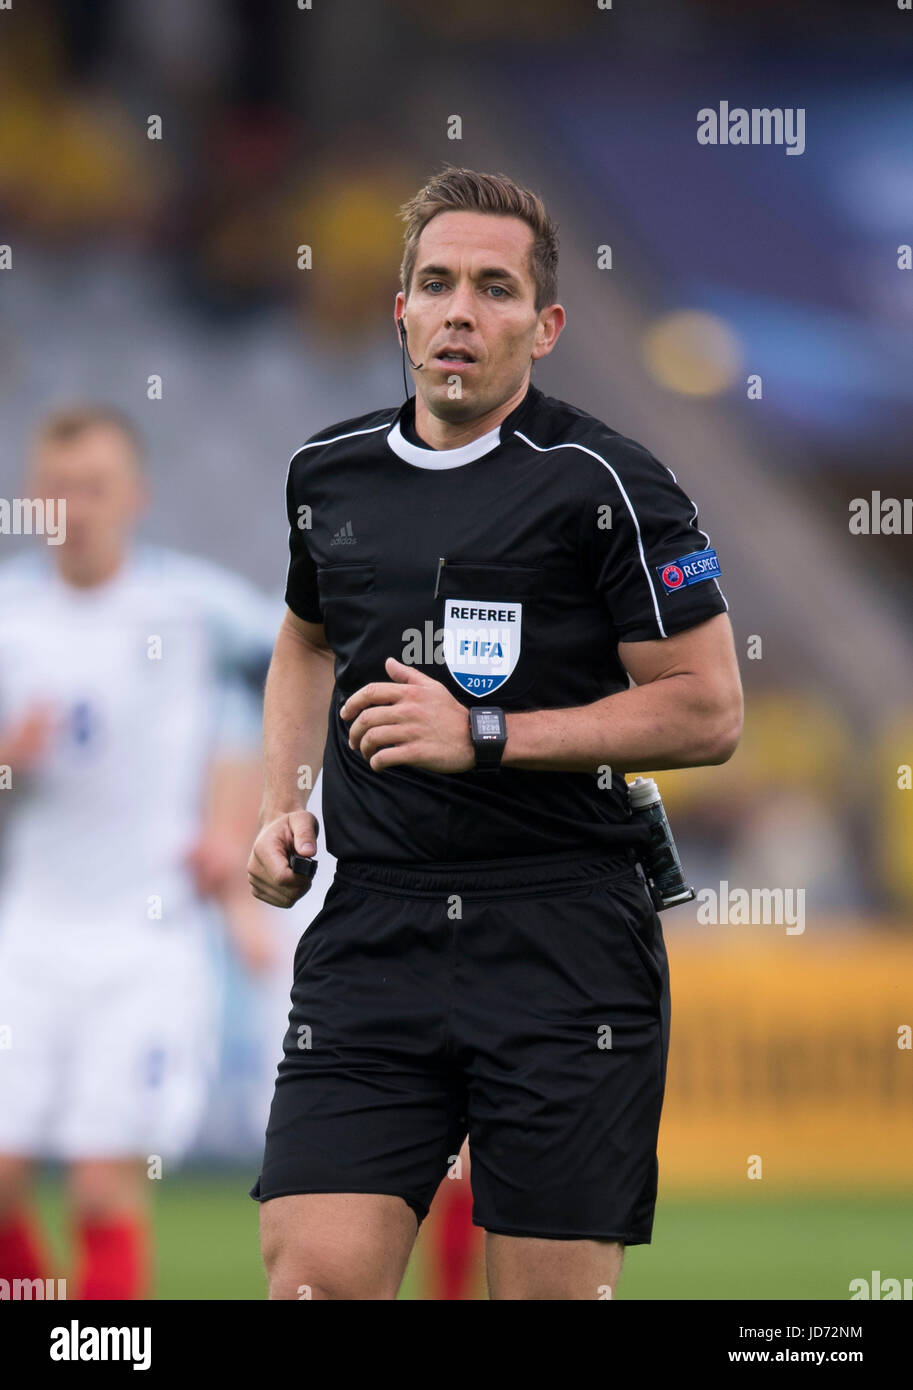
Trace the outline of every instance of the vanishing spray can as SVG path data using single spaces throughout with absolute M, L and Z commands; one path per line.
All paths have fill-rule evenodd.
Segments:
M 695 890 L 686 883 L 681 863 L 656 783 L 653 779 L 638 777 L 627 786 L 632 816 L 637 820 L 647 824 L 650 829 L 650 842 L 643 855 L 643 864 L 651 894 L 657 911 L 695 899 Z

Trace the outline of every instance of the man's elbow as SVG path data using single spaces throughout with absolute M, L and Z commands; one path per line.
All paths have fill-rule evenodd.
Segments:
M 707 765 L 720 765 L 728 761 L 735 751 L 741 738 L 744 712 L 741 691 L 737 698 L 730 702 L 723 711 L 718 714 L 714 722 L 714 733 L 710 743 L 710 756 L 706 759 Z

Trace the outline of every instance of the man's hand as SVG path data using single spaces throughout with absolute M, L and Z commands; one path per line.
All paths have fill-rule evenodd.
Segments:
M 185 856 L 185 863 L 193 874 L 197 892 L 204 897 L 213 896 L 217 897 L 230 889 L 233 878 L 237 878 L 243 858 L 244 843 L 220 827 L 208 826 L 203 829 Z
M 243 878 L 223 900 L 221 905 L 231 943 L 244 969 L 253 976 L 263 975 L 278 963 L 278 942 L 274 924 L 253 899 Z
M 350 722 L 349 745 L 363 755 L 374 772 L 396 765 L 406 765 L 444 773 L 460 773 L 475 768 L 475 755 L 471 740 L 468 710 L 446 690 L 442 683 L 390 656 L 384 664 L 393 684 L 371 682 L 355 692 L 340 709 L 340 717 Z
M 41 702 L 32 706 L 17 722 L 0 729 L 0 763 L 12 767 L 14 777 L 18 771 L 26 773 L 39 763 L 49 747 L 56 720 L 55 708 L 48 702 Z
M 285 813 L 265 823 L 255 840 L 247 867 L 249 883 L 253 896 L 276 907 L 289 908 L 305 894 L 311 884 L 304 876 L 295 874 L 289 866 L 288 857 L 292 851 L 303 857 L 311 857 L 316 853 L 317 821 L 311 813 L 302 809 Z

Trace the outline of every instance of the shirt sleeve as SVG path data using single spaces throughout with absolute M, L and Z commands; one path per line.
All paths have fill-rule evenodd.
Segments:
M 158 584 L 193 622 L 205 650 L 208 710 L 207 731 L 212 748 L 231 753 L 260 751 L 263 688 L 283 612 L 278 594 L 267 595 L 243 576 L 222 565 L 203 558 L 149 546 L 141 550 L 149 585 Z
M 227 570 L 213 570 L 213 583 L 198 582 L 200 595 L 205 607 L 210 629 L 215 671 L 218 678 L 230 680 L 239 678 L 262 689 L 281 619 L 272 600 L 244 578 Z
M 220 577 L 218 588 L 210 594 L 208 608 L 213 655 L 213 678 L 212 734 L 214 750 L 224 755 L 242 755 L 259 753 L 262 734 L 262 703 L 264 683 L 281 619 L 281 610 L 274 597 L 267 596 L 241 576 L 226 572 Z
M 318 623 L 323 622 L 317 579 L 317 568 L 307 545 L 309 531 L 305 523 L 307 512 L 299 514 L 299 500 L 297 495 L 295 461 L 293 457 L 289 467 L 286 489 L 286 497 L 289 526 L 289 561 L 285 597 L 286 605 L 303 621 Z
M 581 518 L 580 549 L 588 579 L 604 601 L 620 641 L 654 640 L 667 637 L 729 610 L 720 586 L 718 557 L 707 534 L 698 527 L 698 507 L 676 482 L 671 471 L 640 445 L 618 436 L 598 452 L 605 473 L 594 480 Z
M 213 756 L 232 757 L 240 756 L 251 757 L 259 756 L 262 748 L 262 699 L 258 691 L 242 680 L 223 680 L 215 687 L 211 709 L 212 734 L 211 751 Z

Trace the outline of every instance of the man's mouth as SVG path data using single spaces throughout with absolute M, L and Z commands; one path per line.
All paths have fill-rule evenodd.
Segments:
M 446 349 L 434 357 L 434 362 L 447 367 L 475 365 L 475 359 L 470 353 L 457 349 Z

